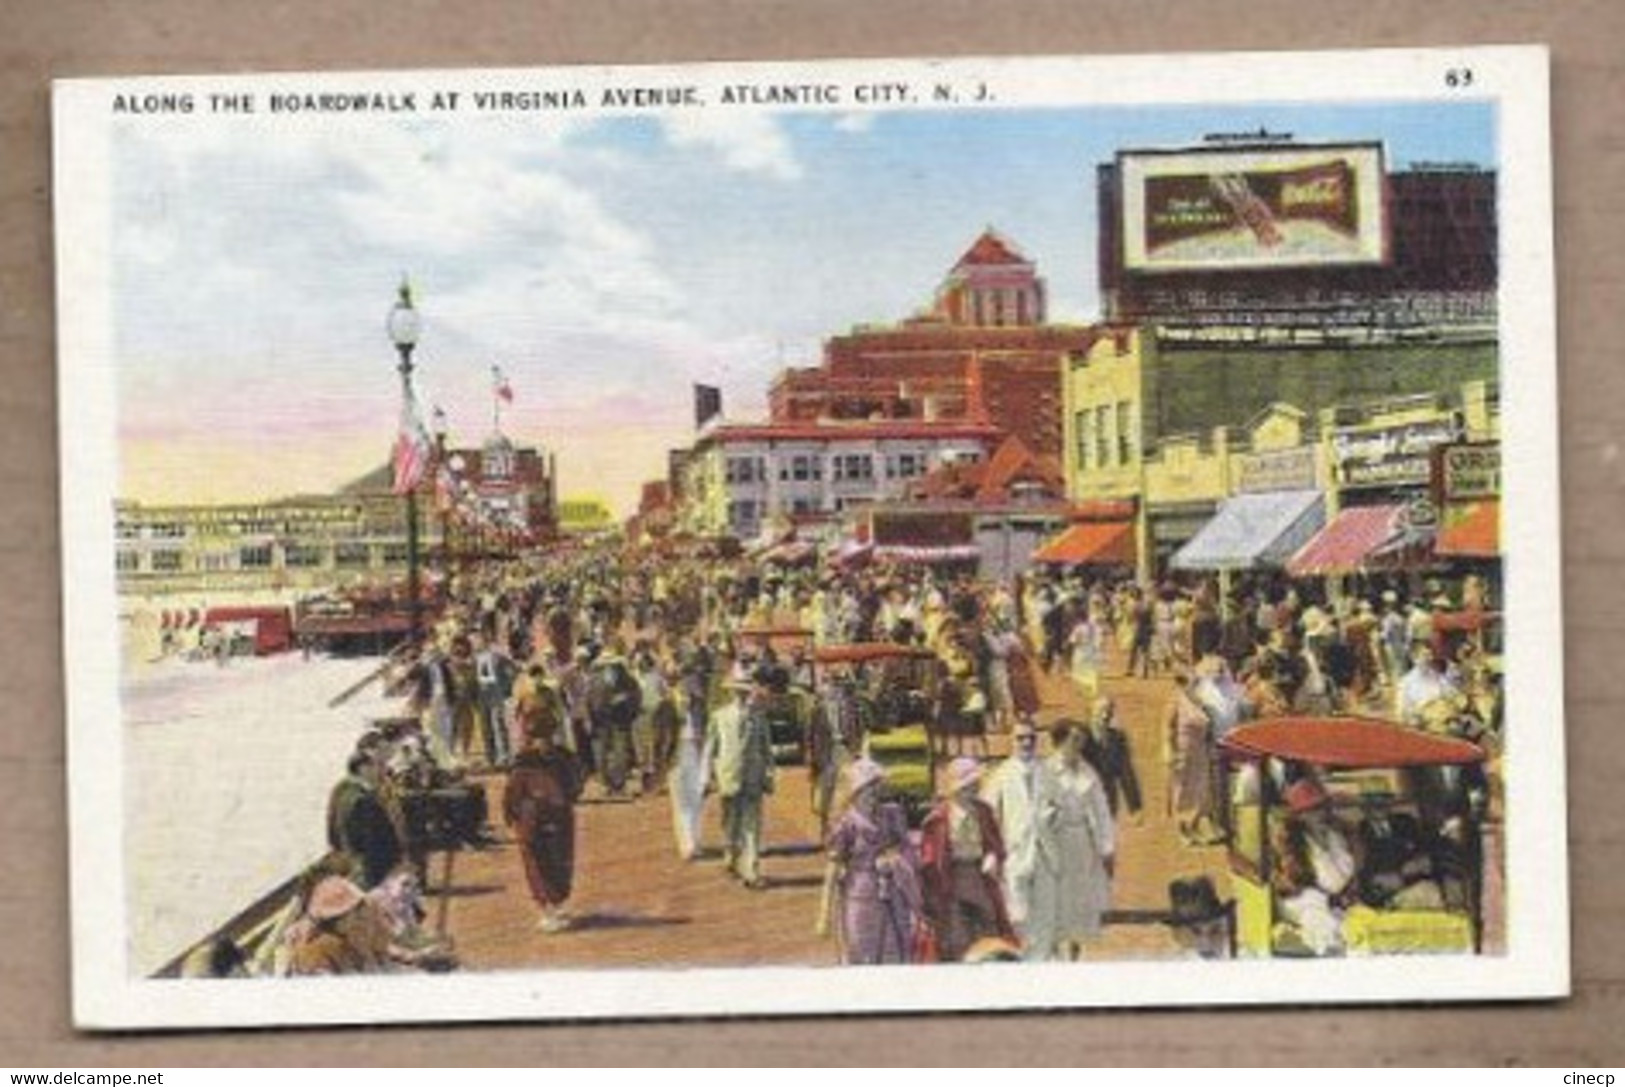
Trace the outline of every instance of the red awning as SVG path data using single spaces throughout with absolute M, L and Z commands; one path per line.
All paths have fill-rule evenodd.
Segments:
M 1429 734 L 1388 721 L 1355 717 L 1302 718 L 1286 717 L 1269 719 L 1237 727 L 1225 736 L 1221 744 L 1234 755 L 1249 759 L 1271 757 L 1329 768 L 1362 769 L 1433 765 L 1463 765 L 1485 761 L 1484 750 L 1462 739 Z
M 1404 508 L 1398 504 L 1348 508 L 1342 511 L 1286 563 L 1288 573 L 1296 577 L 1319 576 L 1349 573 L 1359 569 L 1369 557 L 1403 534 Z
M 1486 499 L 1461 508 L 1446 510 L 1444 521 L 1436 540 L 1435 550 L 1438 555 L 1493 558 L 1499 556 L 1499 501 Z
M 1034 562 L 1073 565 L 1135 565 L 1134 526 L 1132 522 L 1115 521 L 1111 522 L 1081 522 L 1073 525 L 1059 536 L 1036 551 L 1033 556 Z

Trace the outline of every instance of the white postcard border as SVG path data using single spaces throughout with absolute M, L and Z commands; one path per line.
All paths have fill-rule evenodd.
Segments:
M 532 71 L 323 73 L 67 81 L 55 85 L 55 134 L 66 687 L 71 807 L 75 1022 L 82 1028 L 187 1028 L 309 1023 L 758 1015 L 947 1009 L 1549 998 L 1568 993 L 1569 961 L 1563 741 L 1555 333 L 1547 53 L 1538 46 L 1360 52 L 790 63 Z M 560 971 L 232 982 L 142 980 L 128 976 L 124 926 L 122 763 L 111 504 L 117 475 L 111 312 L 109 101 L 120 90 L 222 90 L 460 88 L 546 79 L 558 85 L 642 85 L 675 77 L 686 83 L 908 80 L 922 86 L 949 83 L 975 108 L 1080 105 L 1359 102 L 1492 98 L 1499 106 L 1501 369 L 1506 518 L 1507 676 L 1507 954 L 1441 959 L 1090 962 L 1081 966 Z M 1443 79 L 1450 70 L 1471 70 L 1472 87 L 1448 87 Z M 996 92 L 992 104 L 968 101 L 984 82 Z

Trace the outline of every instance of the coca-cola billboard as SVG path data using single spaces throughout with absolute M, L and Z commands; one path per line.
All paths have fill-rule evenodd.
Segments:
M 1160 152 L 1124 152 L 1119 155 L 1125 268 L 1143 272 L 1382 263 L 1386 256 L 1386 219 L 1383 198 L 1383 162 L 1380 144 L 1355 144 Z

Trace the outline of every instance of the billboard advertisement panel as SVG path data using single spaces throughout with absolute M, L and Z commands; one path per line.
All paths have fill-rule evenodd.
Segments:
M 1124 268 L 1140 272 L 1253 269 L 1331 265 L 1381 264 L 1386 258 L 1387 225 L 1383 197 L 1384 168 L 1380 144 L 1331 145 L 1201 149 L 1183 152 L 1124 152 L 1117 157 L 1121 182 Z

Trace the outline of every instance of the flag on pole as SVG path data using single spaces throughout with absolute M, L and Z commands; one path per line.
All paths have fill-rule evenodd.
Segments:
M 415 490 L 422 481 L 431 458 L 432 446 L 427 432 L 413 402 L 403 398 L 400 428 L 393 454 L 393 493 L 403 495 Z
M 494 393 L 499 399 L 512 404 L 514 397 L 511 386 L 505 374 L 499 365 L 493 365 L 492 369 Z

